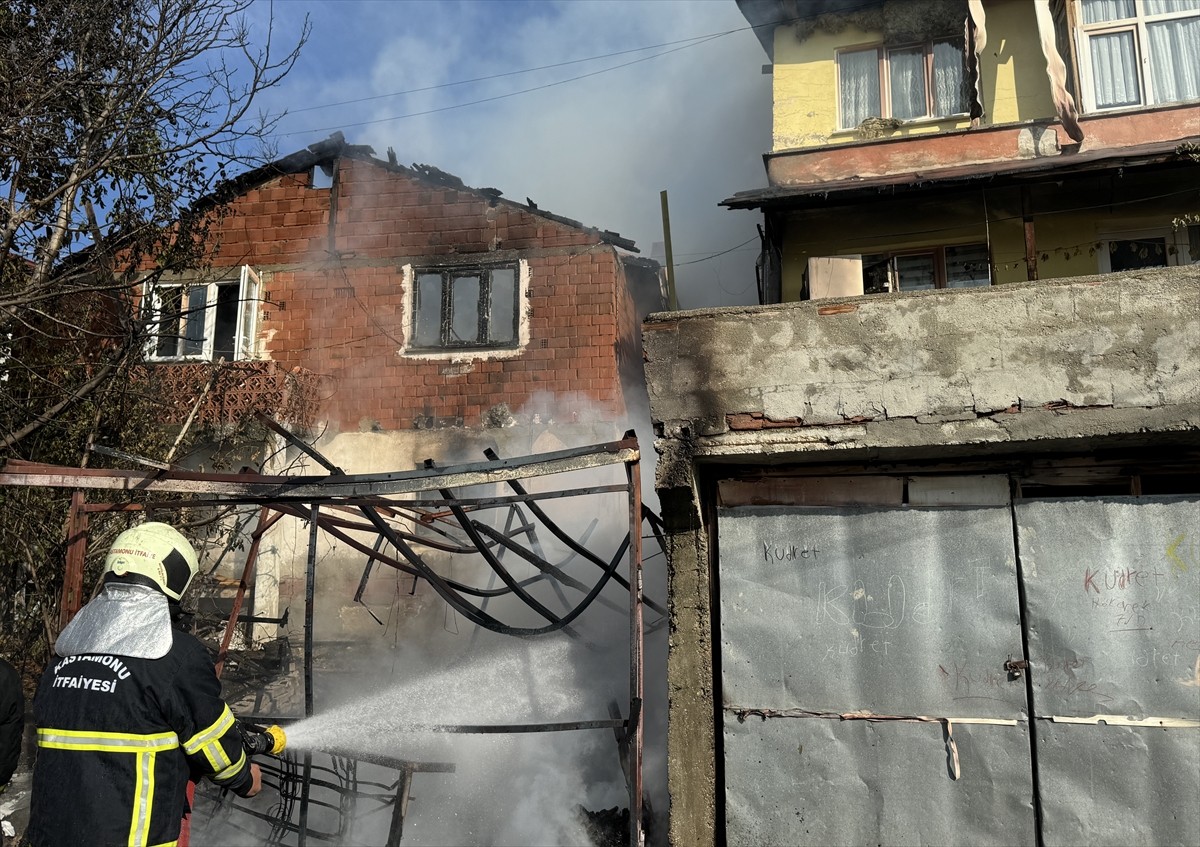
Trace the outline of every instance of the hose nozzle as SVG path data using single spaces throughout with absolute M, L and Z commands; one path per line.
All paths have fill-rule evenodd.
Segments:
M 249 755 L 268 754 L 277 755 L 285 749 L 287 741 L 285 732 L 280 726 L 274 725 L 264 728 L 251 724 L 240 722 L 239 729 L 242 737 L 243 745 Z

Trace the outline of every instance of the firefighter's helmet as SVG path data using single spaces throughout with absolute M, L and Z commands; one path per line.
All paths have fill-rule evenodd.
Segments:
M 152 580 L 169 598 L 179 601 L 198 570 L 197 556 L 190 542 L 174 527 L 162 522 L 147 522 L 122 532 L 116 539 L 105 560 L 105 571 L 116 575 L 139 574 Z

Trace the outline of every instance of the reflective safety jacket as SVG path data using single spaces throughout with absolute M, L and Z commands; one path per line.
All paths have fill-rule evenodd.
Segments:
M 33 777 L 28 843 L 34 847 L 133 845 L 139 847 L 174 844 L 179 837 L 182 818 L 187 809 L 186 786 L 189 778 L 205 777 L 244 796 L 252 788 L 250 768 L 233 715 L 220 696 L 220 686 L 211 659 L 202 644 L 191 635 L 174 630 L 172 646 L 164 658 L 149 659 L 103 654 L 56 657 L 46 668 L 33 701 L 38 748 Z

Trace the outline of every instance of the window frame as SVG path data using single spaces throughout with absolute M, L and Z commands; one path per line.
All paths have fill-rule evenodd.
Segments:
M 186 279 L 159 279 L 149 283 L 144 293 L 143 313 L 150 331 L 145 347 L 146 360 L 156 363 L 213 362 L 215 348 L 217 309 L 220 288 L 237 286 L 237 306 L 233 328 L 233 361 L 244 361 L 258 358 L 257 342 L 262 284 L 262 277 L 252 266 L 242 265 L 236 280 L 226 277 L 206 280 Z M 190 310 L 183 308 L 184 299 L 191 290 L 204 289 L 203 321 L 200 353 L 183 353 L 186 342 L 186 322 Z M 165 290 L 179 290 L 181 294 L 177 331 L 172 335 L 162 332 L 164 302 L 162 294 Z M 170 354 L 158 353 L 160 342 L 169 337 L 175 340 L 175 352 Z
M 1084 22 L 1084 0 L 1075 0 L 1074 11 L 1076 51 L 1084 110 L 1089 113 L 1101 113 L 1132 109 L 1141 109 L 1180 103 L 1197 102 L 1197 99 L 1183 100 L 1152 101 L 1151 96 L 1156 93 L 1152 62 L 1148 51 L 1149 43 L 1148 25 L 1174 20 L 1200 19 L 1200 9 L 1185 9 L 1181 11 L 1150 14 L 1145 9 L 1144 0 L 1134 0 L 1134 17 L 1091 23 Z M 1133 33 L 1139 99 L 1136 103 L 1107 106 L 1097 106 L 1095 70 L 1093 66 L 1090 46 L 1092 37 L 1118 34 L 1125 32 Z
M 986 242 L 967 242 L 959 244 L 947 244 L 859 254 L 864 270 L 864 292 L 893 294 L 927 290 L 955 290 L 959 288 L 980 288 L 995 286 L 991 253 Z M 949 285 L 949 274 L 947 266 L 947 249 L 981 247 L 987 255 L 987 273 L 988 281 L 986 285 L 954 286 Z M 901 289 L 895 262 L 898 257 L 931 256 L 933 260 L 933 289 Z M 868 265 L 867 258 L 883 257 L 871 265 L 877 265 L 881 261 L 887 261 L 887 289 L 883 292 L 870 292 L 865 275 L 865 270 Z
M 409 313 L 411 332 L 405 352 L 416 354 L 429 354 L 500 351 L 512 351 L 521 348 L 523 259 L 478 264 L 411 266 L 411 295 Z M 467 277 L 479 277 L 477 331 L 476 340 L 466 342 L 453 338 L 454 315 L 453 279 Z M 511 337 L 504 341 L 496 341 L 493 336 L 491 321 L 493 284 L 491 275 L 497 271 L 512 271 L 512 316 Z M 437 345 L 421 344 L 417 341 L 421 316 L 421 278 L 425 276 L 439 276 L 441 280 L 439 296 L 439 339 Z
M 938 115 L 935 110 L 934 61 L 934 45 L 944 42 L 955 42 L 960 48 L 959 52 L 963 63 L 962 72 L 965 81 L 967 72 L 965 39 L 961 36 L 948 34 L 921 42 L 908 42 L 889 44 L 880 42 L 839 48 L 836 52 L 835 63 L 838 131 L 852 131 L 861 124 L 846 124 L 842 108 L 843 75 L 842 66 L 842 55 L 875 51 L 879 91 L 878 116 L 867 116 L 891 119 L 894 113 L 891 92 L 891 54 L 920 48 L 923 52 L 922 61 L 925 101 L 925 114 L 896 120 L 907 122 L 932 121 L 954 119 L 969 115 L 970 105 L 968 97 L 962 97 L 962 110 Z
M 1197 263 L 1191 260 L 1189 248 L 1189 228 L 1173 229 L 1169 224 L 1147 227 L 1132 224 L 1128 226 L 1117 226 L 1104 228 L 1098 232 L 1097 272 L 1102 274 L 1115 273 L 1112 269 L 1112 243 L 1144 240 L 1148 241 L 1160 239 L 1164 240 L 1165 264 L 1161 266 L 1153 265 L 1141 266 L 1144 268 L 1185 266 Z M 1120 273 L 1128 273 L 1132 271 L 1116 271 Z

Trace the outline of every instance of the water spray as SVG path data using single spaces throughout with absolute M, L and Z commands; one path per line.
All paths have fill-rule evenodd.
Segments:
M 248 755 L 270 754 L 277 755 L 285 749 L 287 743 L 286 734 L 280 726 L 274 725 L 265 728 L 245 722 L 239 721 L 238 727 L 242 740 L 243 746 Z

